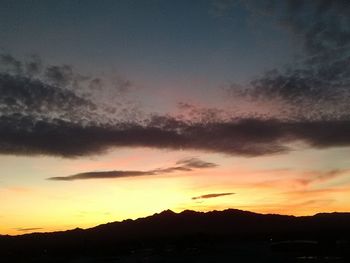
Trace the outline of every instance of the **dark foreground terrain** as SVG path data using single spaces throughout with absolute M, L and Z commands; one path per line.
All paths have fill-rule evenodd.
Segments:
M 350 213 L 341 213 L 319 214 L 308 217 L 299 217 L 275 215 L 265 215 L 230 209 L 223 211 L 216 211 L 205 213 L 187 211 L 177 214 L 171 211 L 166 211 L 149 217 L 105 224 L 85 230 L 77 229 L 62 232 L 29 234 L 18 236 L 0 236 L 0 262 L 139 262 L 287 262 L 350 262 Z

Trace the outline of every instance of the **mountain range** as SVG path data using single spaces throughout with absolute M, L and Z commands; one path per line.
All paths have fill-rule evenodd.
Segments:
M 64 262 L 71 262 L 66 258 L 87 257 L 125 257 L 136 254 L 136 258 L 153 255 L 170 255 L 177 256 L 182 253 L 199 253 L 197 258 L 212 251 L 221 251 L 220 256 L 236 251 L 240 255 L 246 251 L 248 256 L 263 250 L 264 255 L 299 255 L 337 255 L 336 258 L 343 259 L 349 257 L 346 251 L 350 250 L 350 213 L 322 213 L 311 216 L 304 216 L 300 217 L 274 214 L 261 214 L 233 209 L 228 209 L 223 211 L 197 212 L 188 210 L 178 213 L 167 210 L 148 217 L 109 223 L 86 229 L 77 228 L 72 230 L 48 233 L 34 233 L 15 236 L 0 236 L 0 252 L 3 258 L 9 262 L 22 259 L 26 262 L 48 262 L 47 258 L 65 258 Z M 149 262 L 157 262 L 156 259 Z M 109 262 L 120 262 L 118 261 L 105 261 Z M 158 262 L 166 262 L 162 260 Z

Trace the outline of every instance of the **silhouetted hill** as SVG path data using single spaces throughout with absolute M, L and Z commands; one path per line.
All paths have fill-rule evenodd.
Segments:
M 36 233 L 17 236 L 0 236 L 0 251 L 6 260 L 21 256 L 27 259 L 31 257 L 56 256 L 91 256 L 122 255 L 147 251 L 172 251 L 181 251 L 191 248 L 207 253 L 207 248 L 234 246 L 245 244 L 263 244 L 268 246 L 271 251 L 279 251 L 290 250 L 290 247 L 313 247 L 312 251 L 319 253 L 327 251 L 340 251 L 339 245 L 348 247 L 350 236 L 350 213 L 323 213 L 312 216 L 299 217 L 269 214 L 260 214 L 239 210 L 229 209 L 224 211 L 200 212 L 186 210 L 180 213 L 175 213 L 169 210 L 158 213 L 148 217 L 104 224 L 85 230 L 79 228 L 67 231 L 48 233 Z

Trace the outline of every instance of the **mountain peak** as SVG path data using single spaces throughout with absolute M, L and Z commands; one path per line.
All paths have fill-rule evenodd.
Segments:
M 172 216 L 176 214 L 175 212 L 169 209 L 165 210 L 159 213 L 154 214 L 156 215 L 163 216 Z

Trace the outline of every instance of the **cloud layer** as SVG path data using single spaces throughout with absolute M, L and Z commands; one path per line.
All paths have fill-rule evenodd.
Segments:
M 132 147 L 139 146 L 174 150 L 187 149 L 211 152 L 218 152 L 232 155 L 255 156 L 287 152 L 292 150 L 288 144 L 295 142 L 303 142 L 311 147 L 322 148 L 350 145 L 350 121 L 345 120 L 293 121 L 250 119 L 233 120 L 229 122 L 197 123 L 193 124 L 169 118 L 156 123 L 150 122 L 144 125 L 137 123 L 122 123 L 115 125 L 92 123 L 85 124 L 66 121 L 61 119 L 45 120 L 40 120 L 25 116 L 13 114 L 6 116 L 0 116 L 0 153 L 7 154 L 38 154 L 70 157 L 97 154 L 114 147 Z

